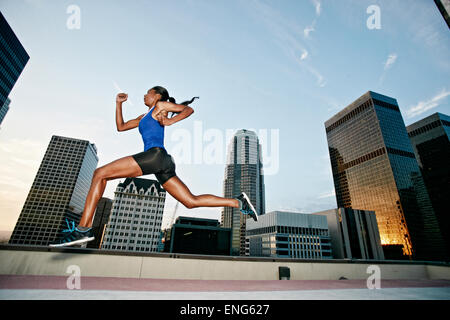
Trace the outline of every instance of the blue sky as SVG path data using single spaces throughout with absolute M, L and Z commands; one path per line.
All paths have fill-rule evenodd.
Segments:
M 12 103 L 0 131 L 0 157 L 4 159 L 0 174 L 0 230 L 12 230 L 52 135 L 59 135 L 88 140 L 96 144 L 99 152 L 99 166 L 143 150 L 143 145 L 138 130 L 117 133 L 115 126 L 115 96 L 119 88 L 129 94 L 130 101 L 124 105 L 124 119 L 128 120 L 148 111 L 142 101 L 144 93 L 155 84 L 165 86 L 178 101 L 199 96 L 193 105 L 195 112 L 191 117 L 166 129 L 166 145 L 169 152 L 179 143 L 171 138 L 182 129 L 193 135 L 195 123 L 201 123 L 203 131 L 214 130 L 224 133 L 231 129 L 252 128 L 256 130 L 279 130 L 279 171 L 265 177 L 267 211 L 280 210 L 312 212 L 336 207 L 324 122 L 350 103 L 369 90 L 396 98 L 407 125 L 435 112 L 449 113 L 450 77 L 450 32 L 433 1 L 415 0 L 302 0 L 295 1 L 241 0 L 219 1 L 194 0 L 150 1 L 87 1 L 1 0 L 0 9 L 25 47 L 31 58 L 10 96 Z M 184 163 L 177 161 L 177 173 L 193 193 L 223 194 L 224 164 Z M 180 207 L 178 214 L 220 219 L 220 208 L 188 210 Z M 68 5 L 76 5 L 80 10 L 80 29 L 67 29 Z M 369 29 L 367 8 L 375 4 L 380 10 L 381 29 Z M 170 217 L 175 203 L 168 197 L 163 227 Z M 108 183 L 105 195 L 111 198 L 119 180 Z M 224 136 L 223 153 L 228 143 Z

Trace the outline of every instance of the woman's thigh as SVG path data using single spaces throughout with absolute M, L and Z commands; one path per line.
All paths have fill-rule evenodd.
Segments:
M 105 178 L 109 180 L 128 177 L 136 177 L 142 175 L 142 170 L 132 156 L 128 156 L 123 158 L 116 160 L 97 169 L 96 172 L 101 178 Z

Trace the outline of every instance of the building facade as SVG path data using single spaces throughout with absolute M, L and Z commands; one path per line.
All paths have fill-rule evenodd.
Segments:
M 443 249 L 438 224 L 427 193 L 424 187 L 423 180 L 396 99 L 369 91 L 330 119 L 325 124 L 338 207 L 375 211 L 382 245 L 394 245 L 401 246 L 403 255 L 417 259 L 442 259 Z
M 95 239 L 87 244 L 87 248 L 92 248 L 99 249 L 101 248 L 101 244 L 106 226 L 109 220 L 109 217 L 111 213 L 112 206 L 113 200 L 103 197 L 99 201 L 97 205 L 96 209 L 92 223 L 92 227 Z
M 291 212 L 273 211 L 261 216 L 257 222 L 253 220 L 248 220 L 246 226 L 247 251 L 250 256 L 276 257 L 287 258 L 310 259 L 332 259 L 331 240 L 329 234 L 326 217 L 323 216 Z
M 11 91 L 30 58 L 19 40 L 0 11 L 0 59 L 1 63 L 0 74 L 0 106 L 4 105 Z
M 227 228 L 221 228 L 218 220 L 187 217 L 178 217 L 172 227 L 170 241 L 170 253 L 177 253 L 199 254 L 208 255 L 231 255 L 231 229 Z
M 423 176 L 424 182 L 439 224 L 439 228 L 445 241 L 447 252 L 447 260 L 450 256 L 450 217 L 449 213 L 450 185 L 450 116 L 440 113 L 435 113 L 408 126 L 407 131 L 414 150 L 415 155 Z
M 243 129 L 237 131 L 232 138 L 228 148 L 227 159 L 227 163 L 225 171 L 224 188 L 224 197 L 229 198 L 234 198 L 240 195 L 241 192 L 245 192 L 249 197 L 259 216 L 265 214 L 265 193 L 261 146 L 258 138 L 255 132 Z M 222 212 L 221 223 L 222 227 L 232 229 L 232 255 L 245 255 L 245 238 L 246 222 L 250 217 L 241 213 L 239 209 L 225 207 Z
M 140 252 L 159 252 L 159 245 L 161 233 L 161 226 L 166 196 L 166 192 L 156 180 L 137 178 L 126 178 L 124 182 L 118 184 L 115 193 L 112 209 L 108 223 L 106 227 L 101 248 L 109 250 L 120 250 Z
M 56 136 L 52 137 L 25 202 L 15 227 L 9 243 L 14 244 L 41 245 L 47 245 L 57 239 L 61 230 L 67 228 L 66 218 L 73 221 L 77 224 L 81 218 L 85 202 L 90 186 L 93 174 L 97 166 L 98 161 L 97 152 L 95 145 L 85 140 Z
M 9 106 L 11 101 L 9 98 L 7 98 L 4 103 L 4 104 L 0 106 L 0 126 L 3 121 L 6 115 L 9 110 Z
M 320 215 L 326 217 L 329 231 L 331 239 L 331 243 L 333 258 L 338 259 L 367 259 L 384 260 L 384 255 L 381 243 L 375 212 L 364 210 L 357 210 L 350 208 L 338 208 L 314 213 L 312 215 Z

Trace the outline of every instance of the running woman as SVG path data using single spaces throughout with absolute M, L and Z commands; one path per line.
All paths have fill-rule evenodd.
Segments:
M 197 97 L 177 105 L 174 98 L 170 97 L 168 91 L 160 86 L 155 86 L 144 95 L 144 104 L 149 108 L 147 113 L 141 115 L 135 119 L 124 122 L 122 114 L 122 104 L 127 101 L 128 95 L 124 93 L 119 93 L 116 98 L 116 123 L 118 131 L 126 131 L 138 127 L 144 143 L 144 152 L 118 159 L 95 170 L 86 200 L 82 217 L 78 226 L 72 221 L 66 220 L 68 228 L 62 231 L 64 236 L 49 246 L 54 247 L 77 245 L 94 240 L 92 225 L 93 218 L 98 201 L 102 197 L 108 181 L 120 178 L 131 177 L 154 174 L 159 182 L 166 191 L 187 208 L 208 207 L 230 207 L 239 208 L 242 213 L 250 215 L 254 220 L 258 220 L 257 212 L 251 203 L 247 195 L 243 192 L 236 198 L 224 198 L 209 194 L 194 195 L 175 173 L 175 164 L 172 156 L 168 154 L 164 146 L 164 130 L 166 126 L 172 125 L 190 116 L 195 111 L 189 106 Z M 168 112 L 172 112 L 172 118 L 167 118 Z

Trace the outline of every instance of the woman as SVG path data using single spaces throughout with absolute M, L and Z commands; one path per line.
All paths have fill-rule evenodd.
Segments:
M 147 113 L 141 115 L 135 119 L 124 122 L 122 115 L 122 103 L 127 100 L 127 94 L 119 93 L 116 99 L 116 122 L 118 131 L 125 131 L 138 127 L 144 143 L 144 152 L 122 158 L 112 162 L 95 170 L 85 204 L 84 211 L 79 224 L 76 228 L 73 222 L 67 222 L 69 228 L 63 231 L 63 237 L 49 246 L 55 247 L 66 246 L 85 243 L 94 239 L 91 226 L 97 204 L 104 192 L 107 181 L 120 178 L 131 177 L 154 174 L 164 189 L 186 207 L 190 209 L 200 207 L 230 207 L 239 208 L 243 214 L 249 214 L 256 222 L 258 219 L 257 214 L 247 195 L 243 193 L 236 198 L 224 198 L 208 194 L 200 195 L 193 195 L 183 182 L 178 178 L 175 172 L 175 164 L 172 157 L 168 154 L 164 146 L 164 128 L 184 119 L 190 116 L 194 111 L 189 105 L 197 97 L 177 105 L 174 98 L 170 97 L 166 89 L 156 85 L 144 95 L 144 103 L 149 109 Z M 176 115 L 170 118 L 166 117 L 169 111 Z

